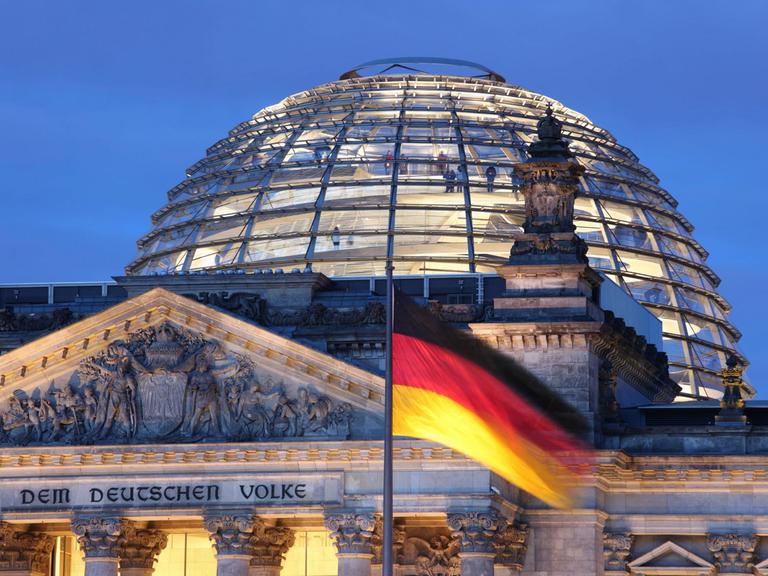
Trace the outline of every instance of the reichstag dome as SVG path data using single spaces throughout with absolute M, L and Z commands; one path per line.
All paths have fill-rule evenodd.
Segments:
M 718 387 L 718 375 L 729 352 L 735 352 L 740 333 L 727 318 L 731 306 L 717 292 L 719 278 L 706 263 L 707 252 L 692 236 L 693 226 L 680 212 L 673 196 L 659 185 L 659 179 L 605 129 L 553 99 L 510 84 L 493 71 L 466 62 L 402 59 L 372 62 L 344 74 L 341 79 L 290 96 L 236 126 L 187 171 L 187 177 L 168 193 L 168 202 L 152 216 L 152 230 L 138 241 L 139 255 L 127 268 L 128 275 L 204 273 L 277 273 L 308 269 L 335 278 L 383 276 L 386 258 L 393 258 L 397 276 L 437 278 L 491 274 L 508 257 L 512 236 L 521 230 L 524 203 L 511 167 L 526 159 L 525 148 L 535 136 L 536 123 L 549 104 L 564 125 L 564 133 L 578 162 L 585 168 L 576 202 L 577 231 L 589 246 L 589 262 L 660 318 L 672 376 L 689 395 L 702 397 Z

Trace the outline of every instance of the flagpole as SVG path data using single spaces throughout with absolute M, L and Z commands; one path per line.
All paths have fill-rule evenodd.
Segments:
M 394 294 L 393 285 L 393 264 L 391 258 L 387 258 L 386 268 L 386 331 L 385 352 L 386 356 L 385 373 L 384 448 L 383 512 L 383 541 L 382 564 L 382 576 L 393 576 L 393 461 L 392 406 L 393 402 L 392 383 L 392 357 L 393 305 Z

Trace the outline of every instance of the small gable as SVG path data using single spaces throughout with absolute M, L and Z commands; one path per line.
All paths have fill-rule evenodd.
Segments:
M 697 555 L 670 541 L 668 541 L 651 551 L 634 560 L 627 565 L 632 575 L 642 576 L 646 575 L 683 576 L 709 576 L 715 574 L 715 566 Z

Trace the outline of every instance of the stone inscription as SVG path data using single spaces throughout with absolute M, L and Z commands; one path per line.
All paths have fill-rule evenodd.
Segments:
M 148 482 L 139 480 L 122 484 L 81 480 L 69 487 L 53 486 L 46 482 L 45 486 L 33 487 L 26 483 L 13 486 L 6 484 L 0 488 L 0 500 L 2 508 L 37 509 L 54 509 L 87 507 L 178 507 L 217 504 L 237 504 L 258 503 L 267 504 L 340 503 L 342 499 L 342 483 L 340 474 L 290 478 L 259 475 L 253 478 L 224 479 L 207 483 L 165 482 Z

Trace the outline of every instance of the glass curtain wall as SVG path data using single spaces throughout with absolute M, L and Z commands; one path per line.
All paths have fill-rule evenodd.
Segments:
M 666 350 L 673 365 L 673 376 L 687 395 L 719 396 L 718 372 L 741 335 L 727 318 L 731 306 L 715 291 L 720 279 L 706 264 L 707 253 L 692 236 L 693 227 L 677 209 L 677 203 L 633 153 L 583 115 L 541 95 L 517 87 L 476 78 L 416 75 L 357 78 L 327 84 L 289 97 L 234 128 L 188 170 L 188 177 L 168 193 L 168 203 L 152 216 L 153 229 L 139 241 L 139 255 L 127 268 L 128 274 L 235 273 L 311 270 L 335 277 L 383 275 L 386 256 L 393 257 L 398 275 L 491 273 L 508 256 L 513 234 L 521 229 L 524 204 L 512 171 L 515 163 L 526 160 L 525 146 L 534 138 L 536 123 L 551 102 L 578 162 L 585 168 L 576 207 L 577 231 L 590 245 L 589 260 L 663 321 Z M 395 209 L 394 227 L 390 231 L 388 213 L 392 201 Z M 393 234 L 392 254 L 387 255 L 387 234 Z

